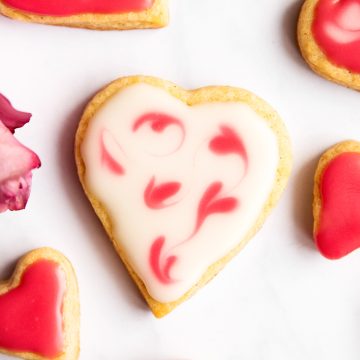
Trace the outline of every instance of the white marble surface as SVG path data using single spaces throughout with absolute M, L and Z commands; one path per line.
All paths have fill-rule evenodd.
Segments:
M 301 59 L 295 44 L 296 19 L 301 1 L 285 0 L 171 0 L 171 26 L 160 31 L 96 32 L 23 24 L 0 17 L 0 91 L 7 95 L 19 108 L 33 112 L 31 124 L 17 132 L 19 138 L 40 154 L 43 167 L 35 173 L 32 196 L 25 212 L 1 214 L 0 219 L 0 276 L 6 278 L 11 272 L 16 259 L 28 250 L 45 245 L 57 248 L 69 257 L 77 271 L 81 292 L 82 319 L 81 334 L 81 359 L 168 360 L 323 360 L 358 360 L 360 356 L 360 250 L 340 261 L 331 262 L 322 258 L 315 249 L 311 237 L 311 197 L 313 172 L 320 153 L 335 142 L 350 138 L 360 138 L 359 94 L 326 81 L 311 72 Z M 117 77 L 137 73 L 159 76 L 189 88 L 212 84 L 226 84 L 248 88 L 263 97 L 279 111 L 287 125 L 292 138 L 294 153 L 294 172 L 284 197 L 262 230 L 244 251 L 213 281 L 193 298 L 163 320 L 156 320 L 147 309 L 118 259 L 84 196 L 78 183 L 73 160 L 73 136 L 80 114 L 86 102 L 100 87 Z

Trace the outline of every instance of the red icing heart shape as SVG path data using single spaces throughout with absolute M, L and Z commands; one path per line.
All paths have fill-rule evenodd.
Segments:
M 321 253 L 326 257 L 330 259 L 337 259 L 341 258 L 360 247 L 360 153 L 356 152 L 343 152 L 332 159 L 327 165 L 323 171 L 319 188 L 321 199 L 321 205 L 317 229 L 315 229 L 315 241 Z
M 89 13 L 104 14 L 138 12 L 150 9 L 154 2 L 154 0 L 5 0 L 4 3 L 9 6 L 22 11 L 36 14 L 54 16 L 68 16 Z
M 26 268 L 21 275 L 20 282 L 17 287 L 8 289 L 5 284 L 5 294 L 0 287 L 0 349 L 13 353 L 30 353 L 42 356 L 50 359 L 55 358 L 64 352 L 63 316 L 62 312 L 64 296 L 66 289 L 66 281 L 65 274 L 60 265 L 53 261 L 45 259 L 39 259 Z

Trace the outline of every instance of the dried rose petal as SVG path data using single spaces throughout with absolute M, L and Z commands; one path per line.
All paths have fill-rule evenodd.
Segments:
M 32 175 L 30 171 L 23 177 L 21 176 L 17 178 L 8 180 L 1 184 L 0 185 L 0 212 L 8 210 L 19 210 L 24 209 L 28 200 L 30 193 L 31 189 L 31 185 Z
M 15 129 L 23 126 L 31 119 L 31 114 L 19 111 L 14 108 L 6 97 L 0 94 L 0 119 L 7 128 L 14 134 Z
M 9 103 L 5 104 L 5 112 L 2 106 L 5 98 L 0 97 L 0 213 L 9 210 L 19 210 L 24 209 L 29 197 L 31 188 L 32 170 L 41 166 L 41 162 L 37 155 L 32 151 L 24 146 L 13 136 L 12 132 L 15 128 L 23 125 L 29 120 L 31 115 L 26 118 L 19 115 L 20 116 L 9 117 Z M 4 124 L 2 114 L 6 114 Z M 7 126 L 9 123 L 9 129 Z

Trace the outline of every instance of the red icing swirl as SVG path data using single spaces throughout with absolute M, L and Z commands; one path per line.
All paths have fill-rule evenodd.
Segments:
M 161 283 L 166 285 L 174 282 L 175 280 L 171 278 L 170 272 L 173 266 L 177 260 L 177 257 L 172 255 L 164 257 L 165 259 L 162 258 L 163 249 L 165 242 L 165 236 L 161 236 L 155 239 L 151 247 L 149 256 L 149 260 L 150 266 L 154 274 Z
M 222 182 L 214 182 L 207 187 L 198 205 L 197 218 L 195 228 L 191 236 L 169 250 L 175 250 L 173 249 L 192 239 L 199 231 L 205 221 L 210 215 L 217 214 L 225 214 L 233 211 L 237 208 L 239 201 L 233 197 L 222 197 L 220 193 L 223 187 Z M 153 241 L 149 255 L 149 264 L 154 274 L 162 284 L 170 284 L 175 281 L 170 274 L 171 269 L 178 259 L 177 256 L 164 254 L 163 248 L 166 240 L 164 236 L 161 236 Z
M 47 358 L 54 358 L 62 354 L 64 341 L 63 334 L 62 305 L 66 287 L 65 275 L 59 266 L 54 262 L 46 260 L 39 260 L 27 268 L 24 272 L 19 286 L 0 296 L 0 348 L 13 352 L 27 352 L 34 353 Z
M 215 181 L 207 186 L 198 204 L 196 219 L 193 231 L 190 236 L 165 251 L 166 239 L 164 235 L 160 236 L 153 240 L 149 253 L 149 265 L 158 281 L 165 285 L 168 285 L 176 281 L 170 274 L 173 267 L 176 263 L 179 257 L 170 254 L 178 247 L 192 239 L 200 230 L 207 218 L 215 214 L 225 214 L 233 212 L 240 205 L 240 201 L 236 198 L 232 196 L 228 196 L 223 192 L 224 184 L 220 181 Z M 245 163 L 246 169 L 248 165 L 248 155 L 242 140 L 232 128 L 226 125 L 221 125 L 219 133 L 210 140 L 208 146 L 209 150 L 217 156 L 224 156 L 234 154 L 240 157 Z M 174 181 L 161 183 L 156 186 L 155 177 L 152 177 L 147 186 L 144 192 L 144 201 L 147 207 L 153 210 L 160 210 L 169 206 L 173 206 L 176 202 L 167 203 L 166 200 L 170 199 L 180 191 L 182 184 Z M 154 131 L 161 132 L 167 127 L 171 125 L 178 125 L 183 129 L 185 138 L 185 129 L 179 120 L 164 114 L 154 113 L 150 113 L 145 115 L 138 120 L 133 127 L 133 131 L 137 131 L 143 124 L 149 123 Z
M 213 138 L 210 142 L 209 147 L 215 154 L 220 155 L 236 154 L 243 158 L 247 167 L 248 160 L 248 156 L 244 145 L 242 141 L 233 129 L 225 125 L 221 125 L 220 130 L 221 134 Z
M 179 182 L 168 182 L 157 185 L 155 185 L 155 177 L 152 177 L 144 193 L 144 200 L 147 207 L 151 209 L 162 209 L 173 205 L 173 203 L 167 204 L 164 202 L 168 199 L 172 197 L 180 191 L 181 185 Z
M 170 115 L 164 113 L 158 112 L 150 112 L 143 115 L 137 119 L 133 125 L 132 130 L 135 133 L 146 127 L 156 134 L 160 135 L 164 133 L 169 127 L 176 126 L 181 132 L 181 138 L 179 143 L 174 145 L 177 146 L 169 152 L 167 151 L 161 156 L 165 156 L 177 151 L 181 148 L 185 139 L 185 129 L 184 125 L 182 121 Z
M 348 254 L 360 246 L 360 153 L 343 153 L 332 160 L 324 171 L 322 176 L 320 188 L 322 204 L 317 232 L 315 235 L 315 241 L 321 253 L 326 257 L 332 259 L 338 259 Z
M 67 16 L 83 14 L 87 13 L 104 14 L 135 12 L 140 12 L 149 9 L 153 4 L 155 0 L 3 0 L 4 3 L 9 6 L 22 11 L 36 14 L 54 16 Z
M 238 200 L 233 197 L 223 197 L 219 196 L 220 193 L 224 185 L 220 182 L 214 182 L 208 187 L 202 197 L 198 207 L 196 226 L 194 232 L 193 236 L 198 232 L 205 221 L 207 217 L 213 214 L 220 213 L 228 213 L 234 211 L 238 205 Z
M 312 29 L 314 38 L 318 45 L 332 63 L 340 67 L 343 67 L 355 73 L 360 73 L 360 0 L 319 0 L 315 10 L 315 15 Z
M 108 148 L 105 139 L 107 135 L 109 141 L 111 141 L 115 148 L 117 148 L 118 152 L 121 152 L 122 150 L 120 146 L 114 137 L 109 131 L 104 129 L 101 133 L 100 140 L 100 145 L 101 159 L 102 165 L 108 169 L 112 173 L 115 175 L 125 175 L 125 170 L 118 160 L 116 158 L 115 153 L 114 156 Z

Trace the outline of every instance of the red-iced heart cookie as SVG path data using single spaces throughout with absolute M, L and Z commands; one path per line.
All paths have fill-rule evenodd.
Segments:
M 277 113 L 263 101 L 245 90 L 227 87 L 210 87 L 188 91 L 166 81 L 149 77 L 129 77 L 118 80 L 97 95 L 89 105 L 79 125 L 76 141 L 76 159 L 80 178 L 86 193 L 126 266 L 156 316 L 165 315 L 186 299 L 213 277 L 245 244 L 258 230 L 283 190 L 290 171 L 291 157 L 287 134 Z
M 298 31 L 299 44 L 304 57 L 314 71 L 326 78 L 352 88 L 360 90 L 360 0 L 306 0 L 302 8 L 299 20 Z
M 49 24 L 107 30 L 108 29 L 113 29 L 117 30 L 139 28 L 155 28 L 165 26 L 168 20 L 167 7 L 167 0 L 68 0 L 49 1 L 47 0 L 0 0 L 0 12 L 9 17 L 19 20 Z
M 338 259 L 343 257 L 360 247 L 360 142 L 348 141 L 337 144 L 325 153 L 320 160 L 315 177 L 314 202 L 314 235 L 317 246 L 322 254 L 329 259 Z
M 0 283 L 0 352 L 20 357 L 26 359 L 39 359 L 74 360 L 78 358 L 79 348 L 79 309 L 77 283 L 71 264 L 63 255 L 49 248 L 42 248 L 29 253 L 20 260 L 12 277 L 9 281 Z

